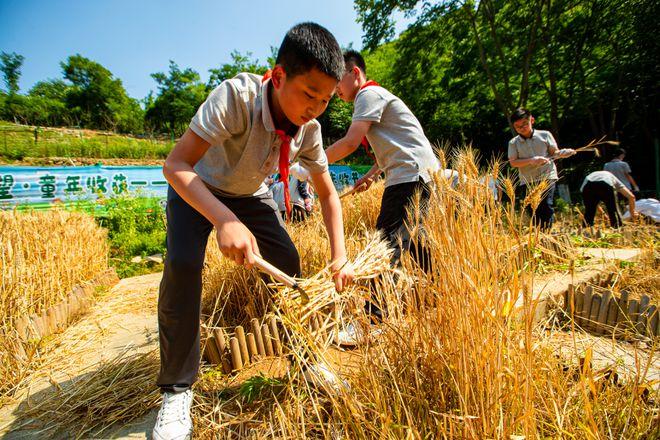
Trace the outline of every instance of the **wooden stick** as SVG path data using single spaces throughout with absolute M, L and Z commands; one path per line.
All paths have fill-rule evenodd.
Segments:
M 591 307 L 593 295 L 593 289 L 589 284 L 585 290 L 585 294 L 583 311 L 581 315 L 582 321 L 582 326 L 586 329 L 590 327 L 588 322 L 590 318 L 591 314 Z
M 606 328 L 608 313 L 612 294 L 610 290 L 606 290 L 603 294 L 600 307 L 599 313 L 597 319 L 597 334 L 604 334 Z
M 587 327 L 592 331 L 597 331 L 598 327 L 598 322 L 597 322 L 600 310 L 602 297 L 598 294 L 593 296 L 592 301 L 590 313 L 590 321 Z
M 619 311 L 619 306 L 618 301 L 616 297 L 612 296 L 608 310 L 607 316 L 607 320 L 608 332 L 611 332 L 614 327 L 615 327 L 617 323 L 617 319 Z
M 237 326 L 235 329 L 235 335 L 237 339 L 239 344 L 239 348 L 241 352 L 241 356 L 244 365 L 249 364 L 250 360 L 250 356 L 249 356 L 247 344 L 244 330 L 242 326 Z
M 241 356 L 240 349 L 238 341 L 236 337 L 232 337 L 230 340 L 230 348 L 232 363 L 233 371 L 239 370 L 243 368 L 243 364 Z
M 41 322 L 43 323 L 44 329 L 44 336 L 47 336 L 53 333 L 53 332 L 50 327 L 48 318 L 46 310 L 43 310 L 41 315 L 40 316 Z
M 63 330 L 66 325 L 66 312 L 64 304 L 61 302 L 56 305 L 57 314 L 58 318 L 58 331 Z
M 258 351 L 256 344 L 256 340 L 254 334 L 250 332 L 246 334 L 247 340 L 248 351 L 249 353 L 251 362 L 255 362 L 259 354 Z
M 267 325 L 263 323 L 262 328 L 262 334 L 264 342 L 266 353 L 269 356 L 274 356 L 274 352 L 271 338 L 269 330 Z
M 271 316 L 269 321 L 271 337 L 272 337 L 275 354 L 279 356 L 282 355 L 282 344 L 280 339 L 279 332 L 277 326 L 277 320 L 275 316 Z
M 18 333 L 19 338 L 24 342 L 28 340 L 29 339 L 28 330 L 28 320 L 24 317 L 20 317 L 16 322 L 15 327 Z
M 302 303 L 305 304 L 309 302 L 309 298 L 307 294 L 299 285 L 295 279 L 289 276 L 257 255 L 254 255 L 255 260 L 255 264 L 258 268 L 278 281 L 288 287 L 297 290 L 300 294 Z
M 209 336 L 206 340 L 205 350 L 204 352 L 205 356 L 210 363 L 215 365 L 219 365 L 221 363 L 221 359 L 220 355 L 217 350 L 217 346 L 216 345 L 214 336 Z
M 638 301 L 633 299 L 628 302 L 627 321 L 627 327 L 632 330 L 636 330 L 636 324 L 638 312 Z
M 222 367 L 223 372 L 226 374 L 230 373 L 232 370 L 230 361 L 228 355 L 226 344 L 226 336 L 224 330 L 220 328 L 213 329 L 214 341 L 216 343 L 217 349 L 220 355 L 220 359 Z
M 251 321 L 252 329 L 255 337 L 258 353 L 260 355 L 265 357 L 266 353 L 263 338 L 261 331 L 261 327 L 259 323 L 258 319 L 254 318 Z
M 576 294 L 576 301 L 574 319 L 576 323 L 580 326 L 582 326 L 582 316 L 584 308 L 584 292 L 580 292 Z
M 31 314 L 30 317 L 31 328 L 35 339 L 41 339 L 42 337 L 42 329 L 39 322 L 37 322 L 41 319 L 35 314 Z
M 653 305 L 648 308 L 647 314 L 646 327 L 646 335 L 651 338 L 655 335 L 655 328 L 657 327 L 658 311 L 656 305 Z
M 643 295 L 639 303 L 639 311 L 637 320 L 636 324 L 636 328 L 639 333 L 643 335 L 646 334 L 645 329 L 646 331 L 647 315 L 647 311 L 649 307 L 650 299 L 647 295 Z
M 575 297 L 574 292 L 574 288 L 573 284 L 569 284 L 567 290 L 563 294 L 563 308 L 566 314 L 571 317 L 574 315 L 574 308 L 575 304 L 574 303 Z

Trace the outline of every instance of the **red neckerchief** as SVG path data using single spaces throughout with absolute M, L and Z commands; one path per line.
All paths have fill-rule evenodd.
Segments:
M 287 219 L 289 219 L 291 215 L 291 207 L 289 187 L 289 163 L 290 145 L 291 137 L 286 134 L 283 130 L 277 129 L 275 131 L 281 141 L 278 164 L 279 168 L 280 180 L 283 184 L 284 199 Z M 262 77 L 262 83 L 271 78 L 272 74 L 272 70 L 268 69 Z M 267 96 L 261 99 L 268 99 Z
M 375 161 L 376 160 L 375 156 L 370 150 L 370 146 L 366 136 L 362 138 L 361 145 L 364 147 L 365 153 Z M 369 80 L 362 85 L 359 90 L 361 90 L 367 87 L 372 86 L 380 86 L 376 81 L 370 80 Z

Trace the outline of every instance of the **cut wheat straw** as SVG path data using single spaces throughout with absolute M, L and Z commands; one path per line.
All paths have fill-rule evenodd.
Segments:
M 157 406 L 159 399 L 159 392 L 153 381 L 158 370 L 159 358 L 156 352 L 145 353 L 131 354 L 122 353 L 110 361 L 100 364 L 96 370 L 73 379 L 69 383 L 58 384 L 56 389 L 42 392 L 46 395 L 31 396 L 31 405 L 21 412 L 21 416 L 39 425 L 41 434 L 49 437 L 55 434 L 63 434 L 77 438 L 89 437 L 91 433 L 96 438 L 110 426 L 131 421 Z M 62 433 L 62 427 L 70 431 Z

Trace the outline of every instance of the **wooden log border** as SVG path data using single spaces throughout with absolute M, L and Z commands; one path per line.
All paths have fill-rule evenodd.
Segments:
M 281 322 L 276 316 L 270 315 L 262 320 L 254 318 L 250 321 L 250 332 L 246 333 L 244 326 L 238 326 L 233 329 L 203 326 L 203 338 L 205 342 L 203 356 L 204 361 L 212 365 L 221 365 L 224 373 L 228 374 L 236 372 L 262 359 L 286 355 L 287 351 L 286 336 Z M 312 315 L 309 320 L 309 329 L 313 336 L 325 341 L 331 336 L 323 324 L 324 320 L 322 316 Z
M 577 285 L 570 284 L 563 296 L 563 312 L 584 330 L 598 335 L 613 336 L 618 339 L 630 340 L 642 337 L 651 338 L 660 337 L 660 305 L 652 304 L 648 295 L 643 295 L 638 299 L 630 299 L 627 291 L 623 289 L 617 297 L 610 289 L 615 273 L 608 274 L 597 274 L 587 283 L 581 283 Z M 599 288 L 598 293 L 593 286 Z
M 14 324 L 20 341 L 24 343 L 31 342 L 38 342 L 45 337 L 64 330 L 78 317 L 88 312 L 94 303 L 94 294 L 97 288 L 110 288 L 120 281 L 114 269 L 110 268 L 89 281 L 77 286 L 59 303 L 53 305 L 39 314 L 33 314 L 20 317 Z

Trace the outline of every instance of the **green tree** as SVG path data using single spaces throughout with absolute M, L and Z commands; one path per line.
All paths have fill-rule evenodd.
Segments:
M 61 62 L 64 78 L 70 82 L 65 99 L 66 105 L 69 110 L 71 117 L 78 125 L 91 128 L 129 132 L 136 132 L 141 130 L 143 117 L 140 106 L 137 101 L 128 96 L 122 84 L 121 80 L 114 78 L 111 72 L 98 63 L 79 55 L 69 56 L 66 62 Z
M 197 110 L 206 97 L 207 93 L 205 85 L 201 82 L 199 74 L 191 68 L 181 69 L 174 61 L 170 61 L 169 70 L 167 74 L 160 72 L 150 74 L 156 82 L 158 91 L 156 97 L 146 111 L 145 122 L 154 130 L 167 133 L 173 136 L 178 136 L 183 133 Z
M 206 87 L 210 91 L 219 85 L 224 80 L 232 78 L 242 72 L 247 72 L 259 74 L 261 75 L 267 71 L 268 67 L 267 65 L 261 65 L 258 60 L 252 60 L 252 53 L 248 52 L 244 55 L 235 50 L 231 54 L 232 62 L 223 64 L 220 68 L 214 69 L 209 69 L 210 77 Z
M 2 71 L 4 81 L 8 94 L 12 95 L 18 93 L 19 89 L 19 81 L 21 73 L 21 68 L 24 61 L 24 56 L 14 53 L 7 53 L 3 51 L 0 54 L 0 71 Z
M 37 82 L 28 93 L 27 99 L 29 103 L 27 111 L 24 116 L 28 123 L 33 125 L 54 126 L 72 125 L 72 123 L 66 103 L 67 94 L 69 87 L 63 80 L 56 79 Z
M 536 0 L 424 1 L 356 0 L 355 4 L 364 32 L 364 46 L 371 50 L 367 55 L 367 62 L 379 66 L 374 74 L 409 105 L 431 137 L 455 140 L 459 136 L 486 151 L 501 152 L 511 133 L 506 130 L 506 118 L 516 106 L 527 106 L 534 112 L 539 127 L 551 129 L 562 145 L 579 145 L 592 138 L 607 135 L 628 143 L 650 147 L 657 134 L 659 77 L 657 71 L 660 50 L 658 39 L 648 37 L 655 32 L 654 18 L 660 13 L 660 3 L 651 0 Z M 398 10 L 417 19 L 397 40 L 385 44 L 393 35 L 392 14 Z M 637 165 L 650 168 L 648 160 Z M 600 166 L 596 161 L 587 166 Z

